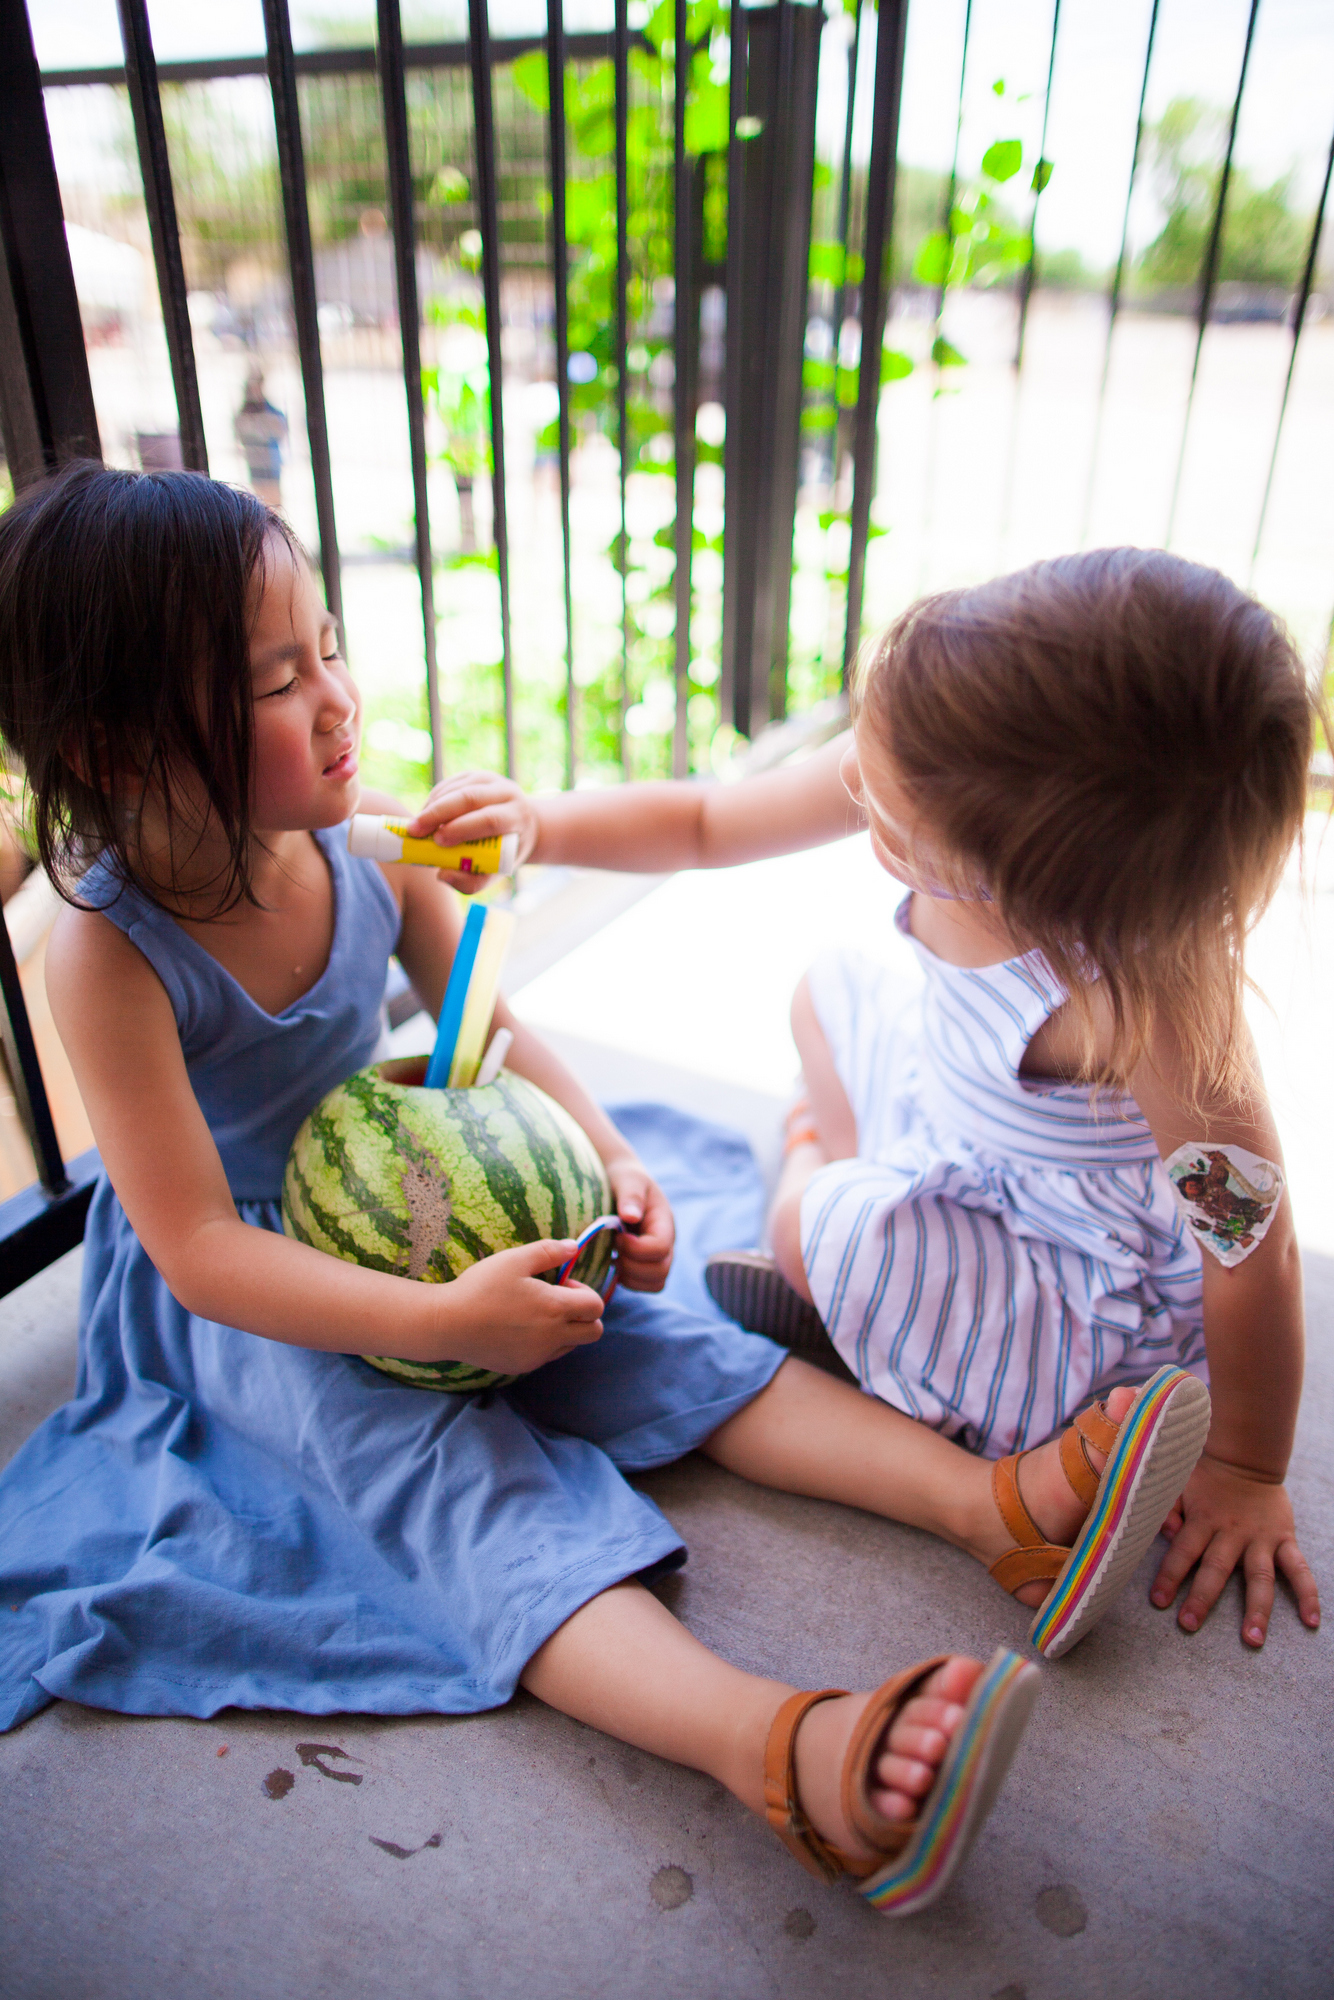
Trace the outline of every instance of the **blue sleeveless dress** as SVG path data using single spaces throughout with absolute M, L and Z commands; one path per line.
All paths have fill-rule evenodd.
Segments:
M 167 1290 L 104 1176 L 95 1191 L 86 1228 L 76 1397 L 36 1431 L 0 1476 L 0 1730 L 60 1697 L 126 1713 L 208 1716 L 231 1704 L 306 1712 L 464 1713 L 505 1702 L 530 1656 L 581 1604 L 621 1580 L 679 1566 L 686 1552 L 670 1522 L 622 1476 L 685 1454 L 763 1389 L 785 1356 L 718 1315 L 699 1278 L 708 1251 L 756 1235 L 763 1196 L 745 1141 L 661 1107 L 635 1106 L 616 1114 L 677 1210 L 678 1258 L 665 1295 L 615 1295 L 600 1340 L 488 1397 L 446 1396 L 399 1385 L 356 1358 L 291 1347 L 189 1314 Z M 294 1131 L 322 1094 L 373 1057 L 400 912 L 377 865 L 348 858 L 344 828 L 316 835 L 332 874 L 336 915 L 329 966 L 303 998 L 271 1017 L 166 912 L 98 868 L 84 887 L 153 965 L 172 1002 L 188 1069 L 244 1220 L 278 1231 L 281 1175 Z

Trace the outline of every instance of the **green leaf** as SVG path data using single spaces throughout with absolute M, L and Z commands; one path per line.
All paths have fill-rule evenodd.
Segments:
M 931 357 L 937 367 L 943 368 L 965 366 L 967 358 L 943 336 L 939 336 L 933 343 Z
M 950 262 L 951 247 L 948 235 L 943 231 L 935 231 L 928 235 L 921 244 L 914 260 L 913 273 L 920 283 L 935 286 L 944 283 Z
M 823 361 L 807 357 L 803 363 L 802 376 L 803 387 L 809 390 L 829 390 L 835 387 L 836 369 L 834 362 Z
M 1049 182 L 1054 168 L 1054 163 L 1042 157 L 1036 164 L 1032 178 L 1031 185 L 1033 193 L 1040 195 Z
M 467 177 L 456 166 L 445 166 L 437 173 L 428 193 L 428 201 L 442 205 L 462 202 L 468 199 L 470 190 Z
M 520 93 L 541 110 L 548 110 L 550 103 L 548 59 L 544 49 L 531 51 L 515 60 L 511 67 L 511 75 Z
M 914 365 L 910 357 L 902 352 L 897 350 L 887 348 L 882 350 L 880 378 L 881 384 L 905 378 L 912 373 Z
M 810 249 L 809 275 L 813 281 L 823 281 L 839 286 L 844 280 L 844 254 L 842 245 L 835 241 L 812 241 Z
M 1005 83 L 1003 78 L 998 78 L 993 83 L 991 87 L 994 94 L 998 97 L 1003 97 L 1005 93 Z
M 729 142 L 728 86 L 707 82 L 692 92 L 687 102 L 685 139 L 687 153 L 692 156 L 726 152 Z
M 1006 182 L 1017 173 L 1022 163 L 1022 143 L 1018 139 L 998 140 L 986 150 L 982 160 L 982 172 L 995 182 Z
M 827 404 L 804 407 L 801 416 L 801 428 L 803 432 L 821 432 L 833 429 L 837 423 L 837 412 Z

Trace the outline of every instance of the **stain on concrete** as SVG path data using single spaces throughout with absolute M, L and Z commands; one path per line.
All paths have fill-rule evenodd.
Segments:
M 667 1911 L 681 1907 L 693 1897 L 693 1879 L 687 1871 L 677 1865 L 667 1865 L 660 1868 L 653 1876 L 650 1883 L 650 1896 L 659 1909 Z
M 359 1785 L 362 1781 L 362 1774 L 331 1769 L 322 1761 L 326 1757 L 356 1761 L 339 1746 L 314 1742 L 305 1742 L 294 1745 L 303 1767 L 316 1769 L 324 1776 L 337 1782 Z
M 789 1910 L 784 1919 L 783 1930 L 790 1937 L 799 1941 L 806 1941 L 816 1932 L 816 1921 L 809 1910 L 800 1906 Z
M 1159 1726 L 1158 1735 L 1180 1747 L 1185 1746 L 1202 1725 L 1202 1719 L 1185 1708 L 1164 1708 L 1156 1711 Z
M 287 1796 L 295 1782 L 294 1773 L 282 1767 L 278 1767 L 268 1773 L 262 1782 L 261 1789 L 266 1796 L 273 1800 L 279 1800 Z
M 1025 1987 L 1018 1983 L 1011 1983 L 998 1990 L 991 1996 L 991 2000 L 1027 2000 L 1027 1992 Z
M 643 1782 L 645 1765 L 643 1756 L 631 1746 L 617 1746 L 612 1753 L 612 1757 L 626 1786 L 632 1790 L 639 1790 Z
M 368 1836 L 369 1843 L 394 1858 L 404 1862 L 427 1849 L 437 1849 L 441 1846 L 443 1837 L 441 1833 L 436 1832 L 415 1848 L 406 1848 L 394 1842 L 374 1836 Z
M 1050 1932 L 1059 1937 L 1072 1937 L 1082 1932 L 1087 1925 L 1088 1911 L 1078 1892 L 1068 1885 L 1055 1885 L 1042 1889 L 1036 1897 L 1035 1909 L 1039 1922 Z

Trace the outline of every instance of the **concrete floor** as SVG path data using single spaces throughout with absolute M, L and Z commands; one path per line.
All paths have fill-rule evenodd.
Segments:
M 0 1997 L 12 2000 L 376 2000 L 384 1992 L 406 2000 L 617 2000 L 944 1996 L 944 2000 L 1162 2000 L 1326 1996 L 1334 1981 L 1334 1652 L 1282 1603 L 1259 1658 L 1240 1646 L 1237 1584 L 1203 1632 L 1189 1639 L 1147 1604 L 1148 1560 L 1136 1584 L 1085 1646 L 1045 1671 L 1042 1699 L 1008 1784 L 961 1880 L 933 1912 L 894 1925 L 809 1877 L 713 1782 L 633 1752 L 522 1697 L 505 1710 L 469 1719 L 327 1720 L 232 1710 L 208 1722 L 124 1719 L 59 1703 L 0 1741 Z M 867 1685 L 929 1651 L 1022 1645 L 1027 1620 L 968 1558 L 925 1536 L 846 1510 L 762 1492 L 694 1458 L 643 1482 L 689 1542 L 690 1566 L 662 1594 L 693 1631 L 739 1663 L 809 1685 Z M 771 1165 L 785 1061 L 775 1027 L 762 1090 L 720 1080 L 719 1038 L 737 1034 L 735 991 L 722 973 L 701 991 L 699 1021 L 681 1016 L 673 1068 L 638 1051 L 550 1035 L 607 1099 L 657 1096 L 743 1129 Z M 77 1253 L 0 1304 L 0 1459 L 69 1391 L 73 1380 Z M 1334 1569 L 1334 1255 L 1307 1250 L 1311 1345 L 1308 1384 L 1291 1479 L 1305 1549 L 1328 1588 Z M 624 941 L 638 935 L 654 902 L 662 976 L 680 976 L 672 903 L 681 881 L 616 920 Z M 778 975 L 764 955 L 791 949 L 783 926 L 738 940 L 753 981 Z M 563 986 L 553 976 L 526 989 L 529 1018 L 561 1013 Z M 813 857 L 795 857 L 773 881 L 776 910 L 807 877 Z M 605 988 L 590 979 L 586 1033 L 600 1034 Z M 606 931 L 564 962 L 601 963 Z M 761 884 L 732 881 L 738 922 Z M 845 864 L 831 859 L 820 888 L 824 910 Z

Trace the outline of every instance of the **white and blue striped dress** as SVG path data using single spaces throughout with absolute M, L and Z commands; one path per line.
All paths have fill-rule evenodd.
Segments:
M 828 1164 L 809 1183 L 800 1209 L 803 1256 L 812 1296 L 838 1350 L 866 1389 L 990 1458 L 1036 1444 L 1115 1383 L 1142 1380 L 1167 1361 L 1204 1373 L 1200 1250 L 1187 1234 L 1147 1122 L 1129 1097 L 1092 1099 L 1088 1086 L 1034 1082 L 1018 1072 L 1028 1042 L 1066 997 L 1039 953 L 976 969 L 950 966 L 910 937 L 907 898 L 895 917 L 921 968 L 916 980 L 849 952 L 822 957 L 809 974 L 812 997 L 857 1120 L 858 1158 Z

